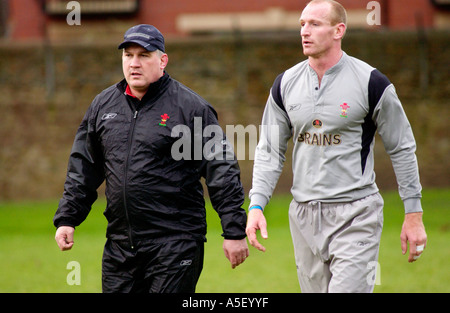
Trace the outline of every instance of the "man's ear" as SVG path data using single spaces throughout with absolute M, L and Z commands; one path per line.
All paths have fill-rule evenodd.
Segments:
M 168 63 L 169 59 L 168 60 L 168 56 L 165 52 L 161 57 L 160 62 L 160 67 L 163 71 L 165 69 Z
M 342 39 L 344 37 L 346 30 L 346 25 L 344 23 L 340 23 L 336 25 L 335 38 L 336 39 Z

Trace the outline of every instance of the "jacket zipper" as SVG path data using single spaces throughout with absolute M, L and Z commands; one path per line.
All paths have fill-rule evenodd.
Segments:
M 134 115 L 131 123 L 129 137 L 128 135 L 127 150 L 127 156 L 125 162 L 124 180 L 123 189 L 123 198 L 125 214 L 128 226 L 128 232 L 130 244 L 131 249 L 134 250 L 134 245 L 132 235 L 131 224 L 128 212 L 127 201 L 127 186 L 129 163 L 130 156 L 132 143 L 134 135 L 134 131 L 136 122 L 137 114 L 138 116 L 138 111 L 133 108 L 134 112 Z

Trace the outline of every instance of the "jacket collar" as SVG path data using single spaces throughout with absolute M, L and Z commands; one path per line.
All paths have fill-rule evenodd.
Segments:
M 146 93 L 142 99 L 141 101 L 145 101 L 153 98 L 159 95 L 168 85 L 170 81 L 170 75 L 166 72 L 164 72 L 163 76 L 157 81 L 151 84 L 150 85 Z M 117 84 L 117 88 L 124 94 L 129 97 L 130 97 L 139 101 L 131 92 L 131 91 L 125 79 L 122 80 L 122 81 Z

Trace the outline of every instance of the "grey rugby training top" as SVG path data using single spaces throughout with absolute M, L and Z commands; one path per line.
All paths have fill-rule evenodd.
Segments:
M 271 196 L 281 173 L 285 157 L 288 141 L 292 137 L 294 145 L 293 150 L 293 185 L 291 191 L 296 202 L 318 201 L 323 202 L 346 202 L 360 199 L 377 192 L 378 188 L 375 182 L 374 163 L 374 135 L 377 130 L 382 140 L 386 151 L 390 156 L 396 176 L 401 198 L 404 202 L 406 213 L 421 212 L 421 188 L 415 151 L 416 145 L 412 130 L 394 87 L 386 77 L 376 69 L 364 62 L 349 56 L 344 52 L 339 62 L 325 73 L 319 86 L 318 76 L 306 60 L 289 69 L 277 77 L 272 87 L 263 116 L 260 139 L 255 154 L 252 188 L 250 192 L 251 205 L 259 205 L 264 208 Z

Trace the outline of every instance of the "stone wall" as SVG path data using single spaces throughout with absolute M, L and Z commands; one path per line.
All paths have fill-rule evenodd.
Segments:
M 0 200 L 52 198 L 61 196 L 65 177 L 68 157 L 75 132 L 88 106 L 97 93 L 112 84 L 122 79 L 120 52 L 113 46 L 22 46 L 0 46 Z M 448 133 L 449 129 L 450 69 L 450 33 L 431 32 L 426 34 L 377 32 L 355 32 L 347 34 L 342 47 L 346 52 L 371 64 L 386 74 L 395 85 L 412 125 L 418 145 L 417 155 L 419 160 L 421 177 L 424 187 L 448 186 L 450 174 Z M 218 110 L 220 125 L 259 125 L 270 87 L 278 74 L 304 59 L 298 36 L 265 36 L 253 37 L 238 35 L 234 37 L 197 39 L 188 41 L 167 42 L 166 49 L 169 55 L 168 73 L 201 95 Z M 376 162 L 377 182 L 382 189 L 397 188 L 391 164 L 379 139 L 376 148 Z M 277 188 L 276 192 L 288 192 L 292 180 L 289 150 L 286 166 Z M 243 181 L 247 194 L 251 185 L 252 161 L 247 159 L 240 162 Z

